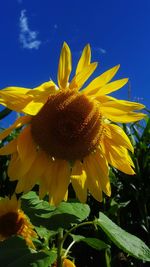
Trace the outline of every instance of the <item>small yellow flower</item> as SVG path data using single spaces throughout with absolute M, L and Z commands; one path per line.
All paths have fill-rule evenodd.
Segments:
M 68 259 L 64 259 L 63 262 L 63 267 L 76 267 L 74 263 Z
M 108 164 L 130 175 L 134 175 L 134 165 L 128 153 L 128 149 L 133 153 L 133 148 L 129 139 L 121 127 L 115 123 L 128 123 L 140 120 L 144 117 L 143 113 L 133 112 L 143 108 L 143 104 L 120 100 L 107 95 L 121 88 L 128 82 L 127 78 L 114 81 L 111 81 L 114 76 L 119 69 L 118 65 L 108 70 L 93 80 L 84 87 L 85 83 L 97 67 L 97 63 L 91 63 L 91 50 L 89 44 L 85 47 L 77 65 L 75 74 L 72 80 L 69 79 L 72 68 L 71 50 L 65 42 L 60 55 L 58 70 L 58 86 L 52 81 L 46 82 L 39 86 L 33 89 L 22 88 L 18 87 L 9 87 L 0 91 L 0 103 L 12 110 L 25 114 L 17 119 L 14 124 L 0 134 L 0 139 L 4 139 L 15 129 L 22 127 L 20 134 L 13 140 L 0 149 L 0 154 L 3 155 L 11 154 L 11 159 L 8 168 L 8 174 L 11 180 L 18 180 L 16 192 L 28 192 L 37 182 L 39 185 L 39 192 L 41 197 L 48 193 L 51 204 L 57 205 L 60 201 L 67 199 L 67 191 L 69 183 L 71 182 L 78 198 L 81 202 L 85 202 L 87 197 L 87 190 L 91 193 L 96 200 L 102 201 L 102 190 L 106 195 L 110 196 L 111 192 L 109 178 L 109 169 Z
M 33 237 L 37 237 L 32 225 L 27 217 L 24 213 L 20 208 L 20 201 L 17 201 L 16 197 L 13 195 L 11 199 L 7 198 L 8 197 L 2 198 L 0 200 L 0 241 L 2 241 L 14 235 L 19 235 L 23 237 L 28 245 L 33 248 L 35 248 L 33 243 L 32 240 Z
M 74 263 L 68 259 L 65 258 L 63 261 L 62 267 L 76 267 Z M 57 267 L 57 262 L 56 262 L 51 266 L 56 267 Z

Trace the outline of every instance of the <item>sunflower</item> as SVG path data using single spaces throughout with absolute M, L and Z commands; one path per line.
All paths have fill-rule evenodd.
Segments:
M 12 126 L 0 133 L 0 139 L 4 139 L 15 129 L 21 128 L 20 134 L 13 140 L 7 143 L 4 147 L 0 149 L 0 155 L 6 155 L 11 154 L 11 157 L 8 168 L 8 174 L 11 180 L 18 180 L 16 191 L 17 193 L 30 191 L 37 182 L 39 185 L 39 194 L 42 199 L 48 192 L 50 203 L 56 205 L 61 201 L 67 199 L 67 191 L 69 183 L 71 182 L 77 197 L 81 202 L 85 202 L 87 197 L 87 192 L 90 192 L 96 200 L 102 201 L 102 192 L 109 196 L 111 193 L 109 178 L 109 164 L 121 171 L 130 175 L 134 174 L 134 165 L 127 150 L 133 151 L 133 147 L 129 139 L 123 130 L 117 123 L 128 123 L 140 120 L 144 117 L 143 113 L 133 112 L 144 108 L 142 104 L 117 99 L 108 95 L 124 86 L 128 82 L 128 78 L 112 81 L 111 80 L 119 69 L 119 65 L 113 67 L 91 81 L 88 85 L 84 86 L 85 83 L 97 67 L 97 62 L 91 63 L 91 50 L 89 45 L 85 46 L 77 65 L 74 77 L 69 81 L 72 68 L 71 50 L 65 42 L 61 51 L 58 67 L 58 87 L 52 80 L 48 81 L 33 89 L 18 87 L 9 87 L 0 91 L 0 103 L 10 109 L 25 114 L 16 120 Z
M 63 262 L 63 267 L 76 267 L 74 263 L 68 259 L 64 259 Z
M 33 242 L 32 243 L 32 238 L 37 237 L 36 233 L 33 229 L 33 227 L 29 220 L 22 210 L 20 208 L 20 201 L 17 201 L 17 200 L 14 194 L 11 199 L 7 198 L 8 197 L 2 198 L 0 200 L 0 241 L 6 240 L 8 238 L 14 235 L 19 235 L 23 237 L 28 245 L 33 248 L 35 248 Z
M 63 261 L 63 263 L 62 267 L 76 267 L 74 263 L 68 259 L 65 258 Z M 57 267 L 57 262 L 56 262 L 51 266 L 56 267 Z

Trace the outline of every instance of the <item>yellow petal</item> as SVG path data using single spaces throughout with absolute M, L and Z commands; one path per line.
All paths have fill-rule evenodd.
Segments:
M 28 172 L 31 167 L 36 156 L 36 148 L 32 140 L 30 132 L 30 127 L 27 127 L 21 132 L 17 139 L 17 150 L 19 151 L 13 154 L 12 155 L 8 168 L 8 174 L 12 181 L 22 177 Z
M 44 184 L 41 177 L 40 183 L 39 192 L 39 198 L 42 199 L 44 198 L 47 193 L 48 190 L 46 185 L 44 181 Z
M 63 266 L 61 267 L 76 267 L 73 262 L 68 259 L 64 259 L 63 262 Z
M 49 96 L 58 92 L 58 89 L 57 89 L 55 84 L 51 81 L 47 82 L 46 82 L 35 88 L 31 90 L 27 93 L 28 95 L 32 96 L 33 100 L 32 100 L 28 103 L 26 105 L 22 110 L 22 112 L 23 112 L 30 115 L 36 115 L 43 106 L 47 101 Z
M 25 94 L 31 90 L 31 89 L 22 88 L 18 87 L 8 87 L 8 88 L 1 90 L 0 91 L 0 104 L 7 106 L 10 109 L 19 112 L 21 112 L 22 108 L 25 107 L 26 104 L 31 101 L 31 96 Z
M 128 111 L 126 112 L 137 110 L 143 109 L 145 106 L 142 104 L 134 102 L 122 100 L 112 99 L 114 101 L 110 101 L 102 103 L 103 107 L 110 107 L 119 109 L 123 111 Z
M 97 149 L 95 153 L 94 152 L 92 156 L 93 158 L 93 163 L 95 166 L 97 172 L 97 176 L 100 182 L 102 190 L 107 196 L 110 196 L 111 194 L 111 190 L 109 178 L 109 173 L 108 164 L 106 159 L 104 155 L 100 149 Z
M 124 123 L 128 123 L 138 121 L 144 118 L 145 116 L 145 114 L 141 113 L 130 112 L 126 112 L 114 107 L 107 107 L 102 105 L 101 107 L 101 111 L 104 116 L 108 119 L 114 122 Z
M 79 90 L 87 80 L 92 74 L 96 68 L 97 67 L 97 63 L 95 62 L 96 63 L 92 63 L 87 66 L 80 72 L 76 75 L 74 77 L 70 83 L 69 88 L 72 89 L 77 89 Z
M 105 138 L 111 139 L 110 140 L 113 145 L 115 145 L 122 146 L 128 149 L 133 153 L 134 151 L 134 149 L 130 141 L 130 140 L 121 127 L 118 126 L 113 124 L 106 124 L 105 127 Z
M 63 200 L 66 201 L 68 200 L 68 190 L 67 190 Z
M 32 89 L 21 87 L 9 87 L 5 88 L 1 90 L 0 91 L 0 96 L 3 95 L 1 96 L 6 95 L 7 95 L 11 97 L 11 95 L 14 95 L 12 94 L 17 95 L 24 95 L 30 91 Z
M 126 78 L 118 80 L 117 80 L 110 83 L 109 83 L 103 87 L 98 90 L 100 91 L 97 91 L 96 96 L 98 96 L 108 94 L 113 92 L 116 91 L 124 86 L 128 81 L 128 79 Z
M 72 69 L 72 65 L 71 52 L 69 46 L 65 43 L 64 43 L 62 48 L 59 61 L 58 72 L 58 83 L 59 87 L 65 89 L 67 86 L 70 74 Z
M 40 101 L 40 102 L 34 100 L 29 102 L 25 107 L 25 108 L 22 109 L 22 113 L 23 112 L 29 115 L 36 115 L 40 110 L 46 102 L 48 97 L 44 98 L 45 99 L 41 98 Z
M 25 161 L 27 162 L 22 162 L 20 158 L 19 157 L 18 153 L 17 152 L 12 154 L 11 159 L 8 166 L 8 175 L 10 179 L 11 180 L 15 180 L 19 179 L 25 175 L 25 173 L 27 173 L 31 166 L 32 162 L 30 162 L 30 160 Z
M 40 149 L 37 153 L 36 157 L 32 165 L 32 168 L 29 170 L 28 174 L 29 178 L 31 176 L 36 178 L 37 179 L 41 177 L 45 171 L 47 167 L 49 162 L 49 158 L 47 154 L 43 151 L 41 150 Z
M 57 87 L 56 85 L 51 79 L 50 81 L 42 83 L 42 84 L 37 87 L 36 87 L 28 92 L 26 93 L 35 97 L 36 95 L 36 97 L 40 97 L 41 95 L 41 93 L 45 93 L 52 94 L 56 92 L 57 90 L 56 91 Z
M 83 92 L 90 95 L 93 94 L 95 94 L 98 90 L 99 92 L 99 89 L 107 84 L 114 76 L 118 70 L 120 66 L 121 65 L 118 65 L 108 70 L 93 80 L 87 87 L 83 89 Z
M 32 166 L 29 170 L 18 182 L 16 189 L 16 193 L 25 192 L 30 191 L 33 187 L 39 180 L 43 178 L 42 176 L 47 168 L 48 164 L 48 157 L 45 152 L 44 152 L 40 150 L 37 153 L 36 157 L 33 163 L 32 162 Z
M 83 168 L 83 164 L 79 161 L 77 160 L 74 165 L 72 169 L 71 178 L 72 185 L 74 189 L 74 190 L 76 193 L 77 197 L 82 203 L 86 202 L 87 196 L 87 190 L 86 179 L 87 179 L 85 171 Z
M 15 139 L 11 141 L 4 146 L 5 147 L 0 148 L 0 155 L 8 155 L 13 153 L 17 151 L 17 139 Z
M 49 187 L 47 190 L 49 193 L 50 203 L 53 205 L 58 205 L 64 198 L 66 194 L 70 180 L 70 168 L 68 162 L 64 160 L 60 160 L 56 159 L 58 160 L 53 161 L 49 168 L 46 172 L 45 175 L 45 179 L 49 180 Z
M 96 94 L 96 97 L 92 96 L 90 96 L 95 98 L 93 99 L 95 99 L 101 103 L 104 103 L 110 101 L 116 101 L 116 98 L 115 98 L 111 96 L 106 95 L 98 96 Z
M 28 123 L 29 121 L 30 123 L 31 117 L 29 116 L 22 116 L 20 117 L 15 121 L 13 125 L 12 125 L 8 128 L 2 132 L 0 134 L 0 140 L 2 140 L 8 136 L 12 131 L 13 130 L 17 128 L 19 128 L 23 126 L 23 125 Z
M 96 170 L 93 158 L 93 155 L 90 155 L 84 158 L 84 160 L 83 165 L 86 172 L 87 178 L 87 186 L 90 192 L 94 198 L 98 201 L 102 201 L 102 190 L 101 186 L 100 181 L 98 178 L 97 168 Z
M 9 212 L 17 212 L 20 207 L 20 201 L 17 201 L 17 199 L 15 195 L 16 194 L 12 195 L 11 199 L 7 198 L 9 197 L 1 198 L 0 201 L 0 216 L 1 216 Z
M 22 192 L 26 193 L 30 191 L 36 183 L 32 176 L 29 177 L 25 175 L 26 176 L 21 177 L 18 182 L 16 187 L 15 191 L 17 194 Z
M 24 162 L 24 161 L 29 159 L 31 156 L 32 160 L 35 159 L 35 158 L 37 154 L 36 146 L 32 138 L 30 127 L 29 125 L 28 127 L 24 128 L 20 134 L 19 135 L 17 139 L 17 148 L 20 159 Z
M 101 146 L 104 153 L 109 164 L 121 171 L 127 174 L 131 175 L 135 174 L 134 170 L 130 167 L 133 166 L 135 166 L 134 165 L 128 153 L 127 149 L 123 148 L 125 147 L 117 146 L 119 147 L 112 145 L 111 141 L 109 142 L 107 142 L 109 141 L 104 139 L 102 143 L 101 141 Z
M 86 48 L 84 48 L 78 63 L 76 70 L 76 74 L 77 74 L 82 71 L 85 67 L 89 65 L 91 60 L 91 51 L 90 46 L 89 44 L 84 47 Z

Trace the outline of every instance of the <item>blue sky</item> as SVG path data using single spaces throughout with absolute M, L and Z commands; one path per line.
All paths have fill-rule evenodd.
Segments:
M 98 68 L 95 74 L 98 75 L 113 66 L 120 63 L 121 67 L 116 79 L 128 77 L 130 81 L 131 92 L 130 97 L 132 101 L 140 101 L 150 108 L 150 79 L 150 1 L 148 0 L 92 0 L 94 1 L 80 0 L 73 1 L 65 0 L 61 1 L 41 0 L 1 0 L 0 5 L 0 34 L 1 38 L 0 45 L 0 89 L 8 86 L 35 87 L 51 78 L 56 82 L 58 60 L 61 47 L 64 40 L 68 43 L 72 51 L 73 61 L 74 68 L 78 60 L 82 49 L 89 42 L 91 46 L 93 59 L 99 62 Z M 128 85 L 114 94 L 121 99 L 128 99 Z M 12 119 L 12 115 L 8 117 L 7 122 Z M 0 124 L 5 126 L 5 121 Z

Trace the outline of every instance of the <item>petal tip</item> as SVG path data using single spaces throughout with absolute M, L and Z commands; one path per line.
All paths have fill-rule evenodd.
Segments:
M 69 49 L 70 51 L 69 46 L 67 43 L 67 42 L 64 41 L 63 44 L 62 48 L 64 49 L 64 48 L 68 50 Z

